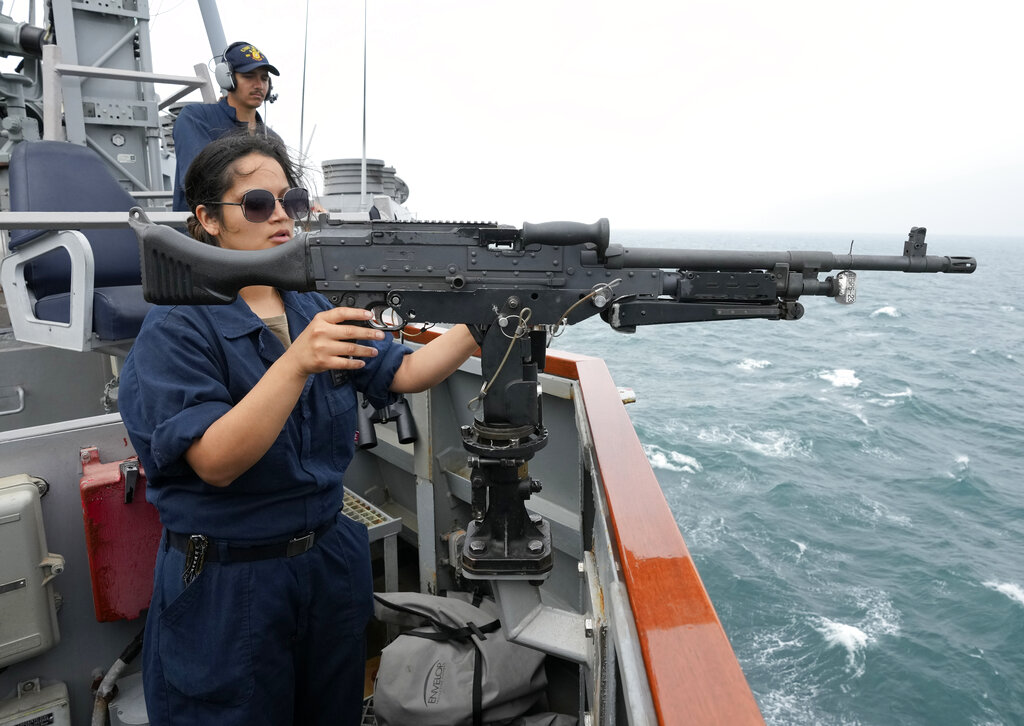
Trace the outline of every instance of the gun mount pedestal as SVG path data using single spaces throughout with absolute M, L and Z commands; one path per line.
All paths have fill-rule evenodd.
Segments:
M 510 579 L 543 580 L 551 570 L 553 562 L 549 522 L 527 512 L 525 503 L 533 493 L 540 491 L 542 485 L 528 474 L 528 461 L 547 444 L 547 432 L 542 424 L 538 373 L 544 367 L 545 334 L 543 330 L 526 332 L 522 316 L 510 312 L 519 309 L 515 297 L 507 301 L 499 323 L 484 328 L 481 349 L 483 387 L 480 397 L 484 417 L 462 428 L 463 445 L 470 454 L 473 520 L 468 526 L 462 556 L 463 574 L 470 579 Z M 512 330 L 507 330 L 512 319 L 518 321 Z

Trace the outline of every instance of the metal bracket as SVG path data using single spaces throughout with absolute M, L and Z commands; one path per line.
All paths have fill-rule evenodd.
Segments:
M 585 665 L 590 663 L 594 648 L 595 616 L 578 614 L 542 604 L 539 587 L 520 580 L 491 580 L 496 601 L 502 612 L 501 622 L 508 640 L 523 645 Z
M 57 576 L 63 573 L 65 565 L 65 561 L 62 555 L 47 552 L 47 556 L 39 563 L 40 568 L 47 571 L 41 583 L 44 586 L 54 579 Z
M 139 464 L 137 460 L 124 460 L 119 465 L 119 470 L 121 479 L 124 484 L 124 502 L 129 505 L 133 500 L 139 474 Z

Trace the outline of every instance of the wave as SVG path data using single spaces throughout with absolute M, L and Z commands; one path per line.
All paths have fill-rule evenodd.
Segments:
M 798 553 L 796 557 L 797 560 L 801 559 L 803 555 L 806 551 L 807 547 L 806 543 L 800 542 L 796 540 L 790 539 L 789 541 L 795 545 L 798 549 Z
M 745 449 L 770 458 L 782 458 L 805 457 L 810 455 L 811 444 L 803 441 L 798 435 L 787 430 L 771 429 L 751 432 L 740 427 L 727 427 L 712 426 L 702 429 L 698 434 L 698 438 L 701 442 L 726 445 L 738 445 Z
M 748 358 L 737 364 L 737 367 L 743 370 L 749 371 L 762 369 L 772 366 L 771 362 L 767 360 L 756 360 Z
M 878 501 L 862 495 L 861 498 L 861 504 L 870 512 L 867 517 L 871 521 L 877 522 L 882 521 L 889 522 L 904 528 L 909 528 L 913 526 L 912 520 L 908 516 L 892 514 L 888 506 Z
M 954 469 L 947 474 L 950 479 L 959 479 L 969 470 L 970 458 L 966 455 L 957 455 L 954 462 Z
M 1002 594 L 1006 596 L 1020 605 L 1024 607 L 1024 588 L 1015 583 L 1005 583 L 993 581 L 987 581 L 982 584 L 986 587 Z
M 826 643 L 830 647 L 843 647 L 847 653 L 847 669 L 855 671 L 855 676 L 863 675 L 864 670 L 864 662 L 858 663 L 858 653 L 867 647 L 869 640 L 868 634 L 856 626 L 834 621 L 825 617 L 821 617 L 817 628 L 824 638 Z
M 865 652 L 868 647 L 877 642 L 881 636 L 889 636 L 898 634 L 900 629 L 900 615 L 887 596 L 880 591 L 867 589 L 855 589 L 852 593 L 858 608 L 865 608 L 865 615 L 856 624 L 846 623 L 823 616 L 817 616 L 815 628 L 823 637 L 828 648 L 841 647 L 846 651 L 847 670 L 856 678 L 864 674 L 866 666 Z
M 650 444 L 644 444 L 643 449 L 652 467 L 675 472 L 688 473 L 696 473 L 703 470 L 702 465 L 693 457 L 670 450 L 666 450 L 656 445 Z
M 848 369 L 834 369 L 829 371 L 822 371 L 817 374 L 818 378 L 828 381 L 835 387 L 844 387 L 855 388 L 859 386 L 862 382 L 856 375 L 854 370 Z
M 868 399 L 868 403 L 878 406 L 882 408 L 887 408 L 902 404 L 905 401 L 913 398 L 913 393 L 911 388 L 907 387 L 903 391 L 891 393 L 880 393 L 878 398 L 872 398 Z
M 868 316 L 871 318 L 875 318 L 883 316 L 894 318 L 902 317 L 900 313 L 894 306 L 885 306 L 873 312 Z
M 724 519 L 720 516 L 706 515 L 700 517 L 697 521 L 687 524 L 680 523 L 681 529 L 684 533 L 688 547 L 695 551 L 709 551 L 718 549 L 723 539 L 730 539 L 730 534 Z
M 858 419 L 866 427 L 870 427 L 871 423 L 864 413 L 864 407 L 862 403 L 858 401 L 845 400 L 833 401 L 826 397 L 822 396 L 815 399 L 830 406 L 846 412 Z

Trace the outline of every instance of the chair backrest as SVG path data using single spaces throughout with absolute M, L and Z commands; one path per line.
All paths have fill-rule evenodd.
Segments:
M 11 212 L 68 212 L 127 211 L 137 204 L 132 197 L 115 179 L 99 156 L 89 148 L 65 141 L 30 141 L 17 144 L 12 153 L 9 167 Z M 138 247 L 134 233 L 127 228 L 120 229 L 83 230 L 92 247 L 95 263 L 95 286 L 99 288 L 141 284 Z M 25 277 L 35 296 L 39 298 L 70 291 L 71 263 L 66 253 L 56 250 L 40 257 L 28 266 Z M 44 232 L 36 230 L 12 230 L 9 246 L 12 251 Z

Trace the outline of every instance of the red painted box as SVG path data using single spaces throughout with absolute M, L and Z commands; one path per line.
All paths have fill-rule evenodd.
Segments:
M 146 481 L 144 473 L 136 458 L 101 463 L 98 451 L 92 447 L 81 450 L 83 476 L 80 480 L 85 536 L 90 568 L 96 618 L 101 622 L 137 618 L 149 605 L 152 591 L 154 566 L 161 533 L 161 525 L 155 507 L 146 501 Z

